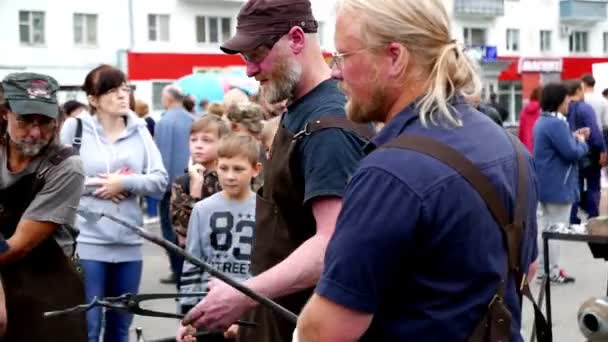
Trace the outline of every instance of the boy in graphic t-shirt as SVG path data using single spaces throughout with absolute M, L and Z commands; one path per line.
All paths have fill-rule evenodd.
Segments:
M 256 197 L 251 188 L 251 181 L 260 171 L 261 166 L 258 160 L 260 152 L 259 143 L 254 137 L 230 134 L 220 140 L 218 151 L 217 173 L 223 190 L 199 202 L 194 206 L 189 223 L 186 247 L 187 251 L 211 264 L 218 270 L 240 281 L 246 280 L 250 275 L 249 269 L 253 238 L 255 231 L 255 207 Z M 183 268 L 180 291 L 182 293 L 204 292 L 208 290 L 209 275 L 197 267 L 186 261 Z M 182 298 L 180 301 L 182 313 L 186 313 L 202 298 Z

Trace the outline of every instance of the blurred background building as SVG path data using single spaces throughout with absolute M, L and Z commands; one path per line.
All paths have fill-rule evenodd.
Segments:
M 101 63 L 116 65 L 125 71 L 137 90 L 137 96 L 150 103 L 152 111 L 161 112 L 160 93 L 165 85 L 190 74 L 230 70 L 244 79 L 243 63 L 239 56 L 223 55 L 218 46 L 235 32 L 237 12 L 244 1 L 238 0 L 18 0 L 0 0 L 0 27 L 3 45 L 0 55 L 0 77 L 14 71 L 29 71 L 47 73 L 57 78 L 63 88 L 61 99 L 82 98 L 79 88 L 87 72 Z M 484 83 L 484 95 L 486 99 L 493 93 L 497 94 L 500 104 L 510 112 L 510 122 L 516 122 L 525 99 L 537 84 L 551 80 L 572 79 L 593 71 L 593 64 L 608 62 L 608 41 L 607 0 L 443 0 L 454 20 L 452 35 L 466 47 L 468 55 L 480 61 Z M 327 53 L 333 52 L 333 30 L 334 0 L 312 0 L 314 12 L 320 23 L 319 41 Z

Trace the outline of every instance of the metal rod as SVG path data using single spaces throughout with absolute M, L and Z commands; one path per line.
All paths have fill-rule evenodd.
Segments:
M 549 238 L 543 235 L 542 234 L 543 246 L 543 254 L 545 285 L 546 316 L 549 329 L 552 329 L 551 299 L 551 281 L 550 277 L 549 242 Z
M 298 318 L 295 314 L 268 298 L 255 292 L 249 288 L 214 268 L 193 255 L 185 251 L 181 248 L 167 240 L 146 231 L 142 228 L 108 214 L 102 213 L 99 214 L 130 229 L 138 235 L 151 242 L 163 247 L 169 251 L 184 257 L 188 261 L 194 265 L 201 268 L 213 276 L 217 278 L 246 295 L 257 302 L 273 310 L 292 323 L 296 324 Z

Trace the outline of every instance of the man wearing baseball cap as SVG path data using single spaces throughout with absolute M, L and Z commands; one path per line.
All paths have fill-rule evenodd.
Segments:
M 78 271 L 62 247 L 67 238 L 74 241 L 68 226 L 73 225 L 81 191 L 84 183 L 84 171 L 80 160 L 71 147 L 65 147 L 56 142 L 61 117 L 56 94 L 59 87 L 57 82 L 49 76 L 31 73 L 15 73 L 5 77 L 0 85 L 0 235 L 0 274 L 5 293 L 5 306 L 7 322 L 4 340 L 9 341 L 86 341 L 86 325 L 85 316 L 81 314 L 45 319 L 43 313 L 84 303 L 84 288 Z
M 221 49 L 228 54 L 240 54 L 245 61 L 248 76 L 257 79 L 263 88 L 264 100 L 271 104 L 287 99 L 288 105 L 273 143 L 269 160 L 265 166 L 264 186 L 258 193 L 256 208 L 256 224 L 251 255 L 251 277 L 245 284 L 254 290 L 273 299 L 296 314 L 302 309 L 320 276 L 326 246 L 333 233 L 346 183 L 363 155 L 364 136 L 369 137 L 373 132 L 370 126 L 356 126 L 346 119 L 344 108 L 346 101 L 335 80 L 331 80 L 331 71 L 322 54 L 317 35 L 318 24 L 314 18 L 309 0 L 251 0 L 244 4 L 238 15 L 236 35 L 222 45 Z M 207 296 L 189 312 L 183 323 L 197 328 L 224 329 L 251 310 L 249 319 L 257 323 L 256 328 L 239 328 L 238 341 L 275 342 L 290 341 L 295 325 L 267 308 L 263 307 L 221 282 L 212 282 Z M 234 236 L 232 248 L 241 254 L 245 251 L 240 244 L 241 237 Z M 180 328 L 177 340 L 185 340 L 187 328 Z

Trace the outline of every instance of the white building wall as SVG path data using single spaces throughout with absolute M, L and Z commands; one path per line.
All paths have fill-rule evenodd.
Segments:
M 14 71 L 31 71 L 47 73 L 55 76 L 61 84 L 70 85 L 81 84 L 87 71 L 101 63 L 108 63 L 115 64 L 117 59 L 117 51 L 127 48 L 128 42 L 128 18 L 127 1 L 121 0 L 88 1 L 70 0 L 49 1 L 45 0 L 1 0 L 0 5 L 0 29 L 2 33 L 2 53 L 0 53 L 0 77 Z M 45 44 L 41 46 L 30 46 L 22 44 L 19 39 L 19 10 L 45 12 Z M 73 13 L 83 13 L 98 14 L 98 43 L 96 47 L 79 47 L 74 44 L 73 21 Z

